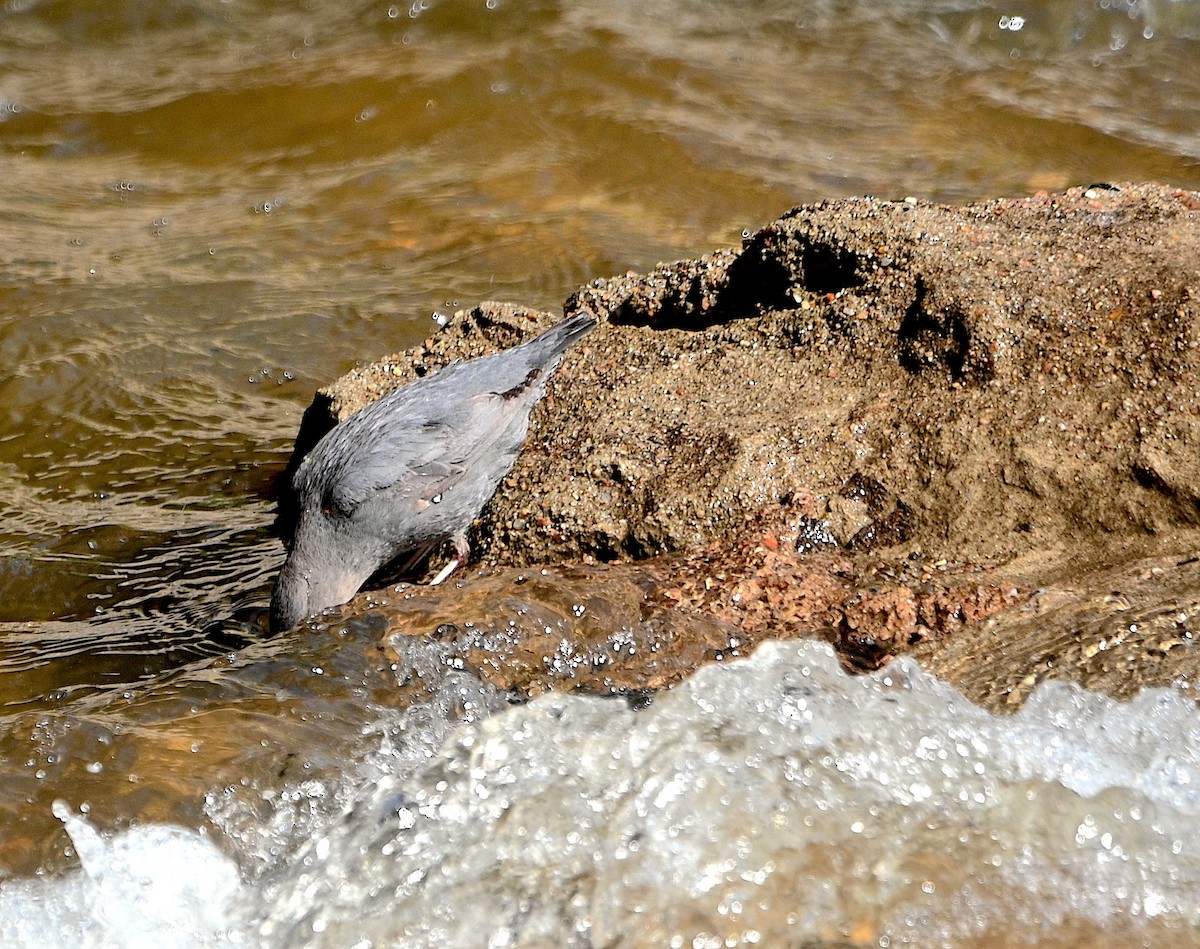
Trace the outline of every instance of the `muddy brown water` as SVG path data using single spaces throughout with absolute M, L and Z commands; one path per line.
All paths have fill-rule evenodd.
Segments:
M 371 635 L 264 642 L 261 610 L 282 551 L 271 533 L 271 494 L 312 391 L 361 362 L 414 344 L 436 328 L 432 318 L 487 297 L 554 310 L 583 282 L 725 247 L 798 202 L 869 193 L 956 202 L 1099 181 L 1155 179 L 1200 188 L 1200 13 L 1192 3 L 1087 8 L 1062 1 L 1022 11 L 942 3 L 717 5 L 690 3 L 310 3 L 302 6 L 129 3 L 12 2 L 0 14 L 0 248 L 0 354 L 0 672 L 4 782 L 17 782 L 4 822 L 29 832 L 7 837 L 0 864 L 21 872 L 70 862 L 47 803 L 74 788 L 106 826 L 139 817 L 201 823 L 197 794 L 225 784 L 271 784 L 287 773 L 289 741 L 331 749 L 309 767 L 334 768 L 365 719 L 358 702 L 388 702 L 387 660 Z M 192 717 L 238 723 L 227 744 L 207 738 L 199 765 Z M 253 757 L 243 751 L 260 740 L 279 752 Z M 113 752 L 97 770 L 96 741 Z

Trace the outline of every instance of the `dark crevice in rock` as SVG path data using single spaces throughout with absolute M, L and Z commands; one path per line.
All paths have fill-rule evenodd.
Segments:
M 859 276 L 857 256 L 844 246 L 810 242 L 802 243 L 800 252 L 802 285 L 809 291 L 822 294 L 835 293 L 861 285 L 862 281 Z
M 939 368 L 947 370 L 954 379 L 960 380 L 965 374 L 971 341 L 971 337 L 962 314 L 954 311 L 932 312 L 926 305 L 929 294 L 925 281 L 918 276 L 913 300 L 906 312 L 898 330 L 899 362 L 909 372 L 917 374 L 930 369 Z

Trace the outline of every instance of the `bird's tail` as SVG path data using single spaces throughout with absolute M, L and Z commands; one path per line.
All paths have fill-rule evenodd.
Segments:
M 482 359 L 487 360 L 500 359 L 509 370 L 524 366 L 530 375 L 510 379 L 508 385 L 513 397 L 528 389 L 535 388 L 540 391 L 549 377 L 556 369 L 567 350 L 597 325 L 597 318 L 589 312 L 568 317 L 537 336 L 509 350 Z
M 594 329 L 597 324 L 597 318 L 589 313 L 580 313 L 565 319 L 541 334 L 528 344 L 531 348 L 545 343 L 550 352 L 557 356 L 562 354 L 576 342 Z

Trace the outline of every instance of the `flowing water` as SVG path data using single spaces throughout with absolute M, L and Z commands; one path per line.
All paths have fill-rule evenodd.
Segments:
M 354 944 L 350 930 L 370 906 L 404 918 L 369 932 L 378 945 L 633 945 L 831 942 L 996 945 L 995 918 L 1084 944 L 1100 930 L 1135 945 L 1160 931 L 1198 942 L 1196 908 L 1178 894 L 1195 885 L 1192 803 L 1175 792 L 1195 759 L 1194 726 L 1162 721 L 1162 696 L 1117 714 L 1094 697 L 1058 697 L 1026 713 L 1086 730 L 1093 716 L 1130 715 L 1123 727 L 1174 764 L 1123 771 L 1099 750 L 1086 763 L 1122 775 L 1106 788 L 1078 788 L 1063 771 L 1031 771 L 1005 757 L 1006 729 L 922 683 L 921 697 L 875 683 L 906 716 L 949 703 L 965 720 L 966 760 L 1004 775 L 995 794 L 955 769 L 964 799 L 920 775 L 932 791 L 922 807 L 893 792 L 907 738 L 876 722 L 859 783 L 820 769 L 841 754 L 780 712 L 791 687 L 778 655 L 739 670 L 774 708 L 760 735 L 725 739 L 702 690 L 723 690 L 707 675 L 640 713 L 586 699 L 549 699 L 487 719 L 505 703 L 476 682 L 448 677 L 435 698 L 390 712 L 404 675 L 379 660 L 368 625 L 329 639 L 265 638 L 261 612 L 282 551 L 271 533 L 271 493 L 312 390 L 362 361 L 405 347 L 436 330 L 435 318 L 485 298 L 554 308 L 581 282 L 728 245 L 798 202 L 865 193 L 958 201 L 1101 181 L 1156 179 L 1200 189 L 1200 4 L 1192 0 L 797 2 L 419 0 L 415 3 L 233 0 L 7 0 L 0 12 L 0 328 L 0 749 L 0 859 L 3 944 L 217 944 Z M 428 753 L 459 723 L 452 748 L 493 747 L 516 764 L 428 764 Z M 664 726 L 695 755 L 648 770 L 636 736 Z M 814 709 L 850 688 L 830 671 L 803 686 Z M 498 833 L 501 811 L 557 807 L 545 831 L 515 820 Z M 170 911 L 186 882 L 200 895 L 191 916 Z M 671 807 L 691 800 L 708 843 Z M 727 808 L 761 792 L 766 800 L 739 817 Z M 546 722 L 571 719 L 556 742 Z

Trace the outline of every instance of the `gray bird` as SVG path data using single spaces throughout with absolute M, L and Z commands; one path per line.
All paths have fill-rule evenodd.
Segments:
M 432 582 L 439 583 L 470 557 L 466 532 L 515 462 L 527 434 L 529 415 L 566 350 L 597 325 L 594 317 L 583 313 L 565 320 L 531 340 L 496 354 L 453 364 L 381 397 L 331 429 L 299 463 L 291 481 L 298 513 L 290 550 L 273 591 L 270 612 L 271 630 L 282 631 L 324 608 L 346 602 L 375 571 L 407 553 L 410 567 L 447 539 L 453 542 L 455 555 Z

